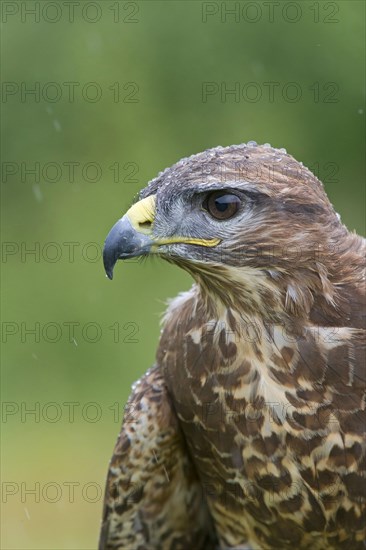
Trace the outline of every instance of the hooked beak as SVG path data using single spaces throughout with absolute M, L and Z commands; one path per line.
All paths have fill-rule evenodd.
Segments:
M 103 255 L 104 268 L 109 279 L 113 279 L 113 269 L 118 259 L 125 259 L 137 256 L 144 255 L 149 253 L 154 242 L 152 238 L 152 225 L 155 213 L 155 196 L 150 196 L 133 205 L 123 217 L 113 226 L 108 235 L 104 244 Z

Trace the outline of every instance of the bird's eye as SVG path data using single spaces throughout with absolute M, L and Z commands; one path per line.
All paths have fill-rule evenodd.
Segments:
M 240 205 L 240 198 L 236 195 L 229 193 L 221 191 L 217 191 L 212 193 L 206 197 L 202 205 L 204 209 L 208 211 L 210 215 L 217 219 L 221 220 L 225 220 L 230 218 L 234 216 L 238 210 Z

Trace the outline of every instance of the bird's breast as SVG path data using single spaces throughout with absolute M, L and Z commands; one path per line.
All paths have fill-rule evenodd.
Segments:
M 310 329 L 305 336 L 295 339 L 288 336 L 280 326 L 267 327 L 258 319 L 247 321 L 240 330 L 232 312 L 227 312 L 225 318 L 201 323 L 192 315 L 189 322 L 168 323 L 170 329 L 162 335 L 160 360 L 182 429 L 201 481 L 203 493 L 209 504 L 219 534 L 224 544 L 237 546 L 249 539 L 269 549 L 273 541 L 279 541 L 282 548 L 301 547 L 325 548 L 323 533 L 326 525 L 341 538 L 347 535 L 335 526 L 335 515 L 341 504 L 352 511 L 354 521 L 359 527 L 354 536 L 355 547 L 363 539 L 362 506 L 347 500 L 342 465 L 334 463 L 335 450 L 344 448 L 340 427 L 340 419 L 331 403 L 325 382 L 331 354 L 337 354 L 349 334 L 338 334 L 337 341 L 327 341 L 326 335 L 318 333 L 317 338 Z M 357 468 L 358 446 L 363 445 L 358 434 L 348 434 L 348 464 Z

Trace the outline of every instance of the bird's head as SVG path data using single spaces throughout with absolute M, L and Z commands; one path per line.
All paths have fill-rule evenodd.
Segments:
M 107 275 L 111 280 L 116 260 L 155 253 L 171 262 L 176 263 L 191 273 L 203 289 L 219 298 L 222 302 L 232 305 L 244 301 L 247 307 L 273 309 L 284 307 L 295 312 L 300 306 L 309 308 L 313 289 L 327 287 L 328 268 L 325 258 L 342 231 L 346 231 L 332 207 L 318 179 L 306 168 L 283 150 L 251 142 L 237 146 L 217 147 L 181 160 L 161 173 L 141 191 L 139 199 L 114 226 L 107 237 L 104 249 L 104 264 Z M 330 287 L 325 290 L 331 300 Z

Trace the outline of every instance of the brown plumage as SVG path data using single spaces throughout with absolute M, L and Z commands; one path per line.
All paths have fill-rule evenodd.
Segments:
M 172 300 L 166 312 L 155 366 L 134 386 L 108 475 L 100 549 L 195 549 L 226 548 L 339 550 L 365 548 L 366 527 L 365 356 L 365 240 L 349 232 L 335 212 L 317 178 L 283 150 L 252 144 L 212 149 L 178 162 L 155 178 L 140 194 L 140 200 L 112 229 L 105 243 L 104 262 L 109 277 L 118 258 L 155 253 L 187 270 L 196 281 L 191 290 Z

